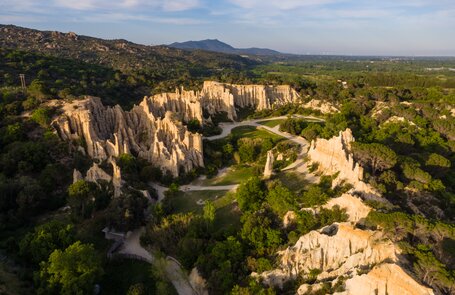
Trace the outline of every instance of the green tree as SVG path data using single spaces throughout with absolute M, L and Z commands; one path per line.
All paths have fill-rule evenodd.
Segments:
M 278 215 L 282 217 L 290 210 L 296 210 L 296 196 L 288 189 L 280 183 L 275 183 L 269 188 L 266 199 L 272 210 Z
M 96 198 L 97 187 L 95 183 L 90 182 L 83 180 L 79 180 L 69 186 L 68 191 L 68 200 L 71 207 L 75 215 L 80 217 L 85 218 L 89 216 L 93 209 L 94 202 Z
M 57 249 L 64 249 L 74 242 L 74 229 L 71 224 L 67 224 L 57 221 L 52 221 L 36 227 L 35 227 L 34 231 L 27 234 L 19 243 L 19 252 L 21 256 L 37 264 L 42 261 L 46 261 L 52 252 Z
M 53 112 L 52 110 L 46 107 L 41 107 L 34 110 L 31 115 L 31 119 L 40 125 L 45 128 L 49 126 Z
M 214 205 L 211 201 L 207 200 L 204 205 L 203 210 L 203 216 L 206 221 L 210 224 L 214 222 L 216 213 L 216 209 Z
M 101 261 L 92 244 L 82 244 L 79 240 L 62 251 L 58 249 L 51 253 L 47 262 L 42 262 L 38 277 L 41 284 L 38 290 L 39 294 L 55 293 L 66 295 L 81 294 L 92 294 L 95 282 L 103 274 L 103 270 L 101 266 Z
M 236 199 L 239 205 L 240 209 L 244 212 L 253 210 L 257 210 L 261 205 L 265 198 L 265 190 L 266 192 L 265 186 L 262 180 L 257 177 L 252 177 L 245 182 L 241 183 L 236 193 Z
M 271 254 L 282 242 L 280 231 L 273 228 L 274 226 L 272 218 L 268 216 L 267 212 L 263 212 L 257 211 L 258 212 L 244 214 L 241 219 L 243 225 L 240 234 L 243 240 L 247 242 L 257 255 Z
M 328 196 L 320 186 L 316 185 L 311 185 L 305 193 L 304 191 L 301 201 L 303 207 L 311 207 L 325 204 L 328 200 L 329 198 Z
M 355 157 L 362 165 L 371 167 L 373 174 L 376 174 L 377 171 L 381 171 L 392 168 L 396 164 L 397 160 L 397 156 L 393 150 L 382 144 L 376 143 L 367 144 L 355 142 L 351 144 Z

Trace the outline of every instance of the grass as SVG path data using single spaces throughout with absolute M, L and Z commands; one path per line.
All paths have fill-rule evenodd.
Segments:
M 171 197 L 170 201 L 174 213 L 185 213 L 192 212 L 196 213 L 201 214 L 203 209 L 203 205 L 198 205 L 196 201 L 201 200 L 205 201 L 208 200 L 214 201 L 218 198 L 220 198 L 225 195 L 227 191 L 211 191 L 207 190 L 205 191 L 194 191 L 182 192 L 178 193 L 175 197 Z
M 217 208 L 215 222 L 215 227 L 221 230 L 225 231 L 234 230 L 234 232 L 239 229 L 241 225 L 240 221 L 241 213 L 235 200 L 235 192 L 228 192 L 223 197 L 216 200 L 214 202 L 215 207 Z
M 241 225 L 240 218 L 242 214 L 236 203 L 231 203 L 221 208 L 217 209 L 216 213 L 216 217 L 214 222 L 215 228 L 217 228 L 220 233 L 225 234 L 229 232 L 233 235 L 240 229 Z
M 256 167 L 255 166 L 241 165 L 235 165 L 237 166 L 232 166 L 222 175 L 218 177 L 207 179 L 201 182 L 201 185 L 227 185 L 238 184 L 252 176 L 256 175 L 255 171 Z
M 269 127 L 273 128 L 274 127 L 280 124 L 286 120 L 283 119 L 277 119 L 273 120 L 266 120 L 258 122 L 259 124 Z
M 242 138 L 253 138 L 251 139 L 259 138 L 266 139 L 264 138 L 269 138 L 276 142 L 281 141 L 279 140 L 285 139 L 281 136 L 273 133 L 263 129 L 259 129 L 253 126 L 241 126 L 234 128 L 231 132 L 235 137 Z
M 296 193 L 300 192 L 308 185 L 308 181 L 306 180 L 304 175 L 294 172 L 280 172 L 276 177 L 290 190 Z
M 216 209 L 216 218 L 215 222 L 216 228 L 223 229 L 227 229 L 232 227 L 237 228 L 240 224 L 240 212 L 237 205 L 234 201 L 236 195 L 232 192 L 222 191 L 191 191 L 187 192 L 180 192 L 175 196 L 170 198 L 168 201 L 171 205 L 173 213 L 184 213 L 193 212 L 197 214 L 203 214 L 203 205 L 198 205 L 197 200 L 208 200 L 212 201 Z

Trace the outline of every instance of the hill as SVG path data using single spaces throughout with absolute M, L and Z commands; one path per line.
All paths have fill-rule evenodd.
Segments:
M 207 40 L 180 42 L 182 43 L 175 42 L 169 45 L 169 47 L 187 50 L 203 50 L 215 52 L 226 53 L 230 54 L 253 55 L 282 55 L 283 53 L 274 50 L 263 48 L 246 48 L 242 49 L 236 48 L 226 43 L 220 41 L 216 39 L 205 39 Z
M 228 68 L 243 69 L 258 62 L 241 56 L 202 51 L 188 51 L 162 46 L 150 46 L 137 44 L 121 39 L 108 40 L 86 36 L 82 36 L 72 32 L 66 33 L 54 31 L 42 31 L 10 25 L 0 25 L 0 47 L 37 52 L 59 57 L 75 59 L 90 63 L 94 63 L 125 71 L 132 71 L 140 69 L 152 69 L 159 70 L 182 66 L 189 68 L 212 69 L 223 69 Z
M 42 31 L 10 25 L 0 25 L 0 57 L 4 68 L 0 68 L 0 75 L 7 72 L 24 73 L 28 84 L 34 81 L 45 85 L 52 96 L 62 89 L 69 89 L 73 95 L 88 94 L 101 96 L 105 103 L 116 103 L 130 105 L 145 95 L 167 91 L 174 91 L 175 87 L 184 86 L 189 89 L 198 89 L 204 80 L 209 79 L 230 82 L 249 82 L 250 70 L 261 62 L 257 60 L 236 55 L 198 50 L 190 51 L 162 46 L 150 46 L 133 43 L 122 39 L 110 40 L 78 35 L 72 32 Z M 17 74 L 8 80 L 7 86 L 15 86 L 19 83 Z M 59 82 L 65 81 L 64 85 Z

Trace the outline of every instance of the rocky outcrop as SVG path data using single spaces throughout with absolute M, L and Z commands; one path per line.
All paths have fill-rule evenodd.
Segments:
M 332 104 L 329 102 L 324 101 L 315 99 L 313 99 L 303 105 L 304 108 L 307 108 L 319 111 L 320 112 L 323 114 L 330 114 L 339 112 L 338 108 L 337 108 Z
M 192 119 L 196 119 L 201 123 L 203 120 L 203 116 L 201 104 L 200 93 L 193 91 L 186 91 L 182 88 L 177 90 L 173 93 L 163 93 L 155 95 L 151 97 L 145 97 L 143 103 L 147 104 L 149 109 L 155 117 L 163 117 L 167 111 L 171 111 L 182 120 L 186 122 Z
M 199 295 L 208 295 L 207 285 L 206 281 L 200 274 L 197 268 L 195 266 L 191 271 L 189 276 L 188 279 L 194 291 Z
M 54 127 L 61 138 L 70 141 L 74 141 L 84 146 L 87 154 L 94 159 L 103 160 L 113 157 L 117 157 L 124 153 L 134 153 L 160 167 L 165 171 L 171 172 L 173 176 L 178 176 L 181 169 L 186 173 L 194 168 L 203 166 L 202 145 L 202 138 L 200 134 L 194 134 L 190 132 L 175 118 L 171 112 L 165 112 L 161 118 L 162 111 L 154 109 L 154 104 L 147 98 L 142 101 L 140 105 L 136 106 L 129 112 L 123 111 L 120 106 L 107 107 L 102 104 L 99 98 L 93 97 L 88 98 L 70 103 L 63 106 L 64 113 L 53 122 Z
M 173 93 L 163 93 L 144 99 L 149 102 L 156 115 L 163 115 L 164 112 L 171 111 L 180 114 L 180 118 L 185 121 L 192 119 L 198 119 L 201 123 L 203 119 L 202 115 L 204 111 L 211 115 L 222 112 L 227 114 L 228 119 L 233 120 L 237 119 L 237 114 L 236 110 L 239 108 L 251 108 L 258 110 L 269 109 L 276 106 L 299 102 L 299 96 L 297 92 L 288 85 L 273 86 L 265 85 L 242 85 L 222 83 L 211 81 L 204 81 L 203 88 L 199 91 L 186 91 L 182 88 L 177 90 Z
M 391 241 L 384 241 L 381 233 L 372 231 L 356 229 L 350 223 L 336 223 L 332 225 L 325 227 L 318 231 L 313 231 L 301 237 L 294 246 L 288 248 L 283 251 L 278 252 L 280 268 L 270 271 L 265 272 L 259 275 L 267 285 L 280 286 L 286 281 L 290 279 L 294 279 L 303 274 L 308 274 L 311 270 L 316 269 L 322 271 L 317 277 L 318 280 L 327 279 L 333 279 L 343 275 L 352 274 L 362 266 L 367 266 L 387 261 L 393 262 L 397 260 L 396 256 L 397 250 Z
M 330 199 L 326 204 L 322 206 L 323 208 L 330 209 L 338 205 L 341 209 L 345 209 L 348 216 L 348 221 L 355 223 L 364 218 L 366 218 L 371 210 L 371 208 L 363 203 L 361 199 L 350 194 L 345 193 L 339 197 Z
M 104 181 L 108 183 L 112 182 L 114 190 L 114 197 L 117 197 L 121 195 L 122 182 L 121 177 L 120 169 L 115 161 L 111 160 L 110 162 L 113 168 L 113 176 L 111 176 L 100 167 L 97 163 L 93 163 L 92 167 L 90 167 L 86 174 L 85 178 L 83 177 L 81 172 L 74 168 L 73 175 L 73 183 L 83 179 L 87 181 L 93 182 L 99 184 L 100 180 Z
M 338 295 L 354 295 L 358 294 L 373 295 L 431 295 L 435 294 L 432 290 L 418 283 L 398 265 L 390 263 L 384 263 L 374 267 L 374 268 L 366 274 L 356 275 L 349 279 L 345 283 L 345 291 L 336 293 Z
M 345 181 L 353 186 L 354 190 L 366 194 L 377 194 L 374 189 L 363 181 L 364 175 L 363 169 L 359 164 L 355 162 L 352 153 L 350 152 L 351 142 L 354 142 L 354 138 L 350 129 L 349 128 L 344 131 L 340 132 L 339 135 L 328 140 L 319 138 L 312 141 L 309 149 L 308 154 L 312 162 L 318 163 L 318 170 L 328 175 L 332 175 L 339 173 L 333 184 L 335 185 Z
M 273 169 L 274 157 L 273 153 L 270 149 L 267 153 L 267 158 L 263 174 L 263 178 L 266 179 L 270 179 L 273 173 Z
M 299 102 L 300 98 L 297 92 L 288 85 L 271 86 L 269 85 L 241 85 L 221 83 L 210 81 L 205 81 L 201 92 L 202 98 L 202 106 L 210 115 L 219 112 L 226 112 L 229 119 L 233 120 L 237 118 L 236 108 L 252 108 L 258 111 L 271 108 L 282 105 Z

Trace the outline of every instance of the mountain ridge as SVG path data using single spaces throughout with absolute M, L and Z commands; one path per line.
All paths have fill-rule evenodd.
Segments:
M 283 55 L 285 54 L 275 50 L 264 48 L 253 47 L 249 48 L 236 48 L 228 44 L 217 39 L 204 39 L 206 40 L 193 41 L 177 42 L 167 45 L 167 46 L 184 50 L 202 50 L 218 52 L 223 53 L 233 54 L 248 55 Z

